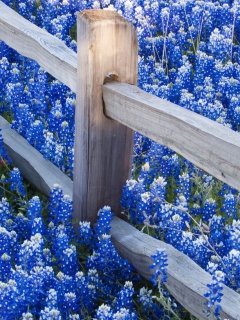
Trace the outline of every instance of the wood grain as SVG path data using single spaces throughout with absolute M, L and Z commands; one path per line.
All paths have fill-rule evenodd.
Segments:
M 6 5 L 0 0 L 0 40 L 4 41 L 8 45 L 17 51 L 21 54 L 38 62 L 46 71 L 65 84 L 74 92 L 76 92 L 77 66 L 77 55 L 60 40 L 47 32 L 31 23 Z
M 102 87 L 105 78 L 111 73 L 122 82 L 135 84 L 137 80 L 137 68 L 138 46 L 135 32 L 133 26 L 117 13 L 105 10 L 87 10 L 78 15 L 77 29 L 78 39 L 78 78 L 77 99 L 75 123 L 76 123 L 75 144 L 74 183 L 73 199 L 74 203 L 74 218 L 95 222 L 99 208 L 107 204 L 111 206 L 116 213 L 120 211 L 120 202 L 123 185 L 130 176 L 133 140 L 133 131 L 118 122 L 105 117 L 103 110 Z
M 45 194 L 48 195 L 52 189 L 54 184 L 59 184 L 63 189 L 64 194 L 69 195 L 72 199 L 72 188 L 73 184 L 70 178 L 69 178 L 54 165 L 48 160 L 44 159 L 42 155 L 28 143 L 26 139 L 21 136 L 15 131 L 11 129 L 9 123 L 5 119 L 0 116 L 0 128 L 2 129 L 1 133 L 9 156 L 13 162 L 15 166 L 19 168 L 23 177 L 25 178 L 36 187 Z
M 132 226 L 121 219 L 115 217 L 111 224 L 111 238 L 116 248 L 121 256 L 129 261 L 133 265 L 140 275 L 149 280 L 154 271 L 148 267 L 152 264 L 151 255 L 156 254 L 156 249 L 165 249 L 168 256 L 168 265 L 167 269 L 168 277 L 166 285 L 173 296 L 190 312 L 199 319 L 210 319 L 202 312 L 205 308 L 204 304 L 207 300 L 203 295 L 208 291 L 207 284 L 211 282 L 211 275 L 206 272 L 195 263 L 187 256 L 173 248 L 172 246 L 145 234 L 139 231 Z M 221 314 L 221 319 L 240 320 L 240 295 L 224 285 L 222 301 L 221 302 L 222 309 Z
M 145 92 L 137 87 L 122 83 L 115 82 L 111 82 L 103 85 L 103 97 L 105 105 L 105 114 L 109 117 L 118 121 L 132 129 L 157 142 L 172 149 L 202 169 L 224 182 L 240 191 L 240 134 L 209 119 Z

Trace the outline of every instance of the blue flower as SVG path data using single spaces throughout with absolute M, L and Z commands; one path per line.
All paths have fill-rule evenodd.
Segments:
M 20 172 L 21 171 L 17 168 L 13 168 L 13 170 L 9 172 L 10 177 L 5 181 L 8 183 L 10 183 L 10 190 L 15 191 L 20 194 L 20 195 L 25 196 L 26 194 L 25 188 L 22 182 L 22 178 Z
M 148 267 L 151 269 L 155 269 L 152 275 L 151 280 L 154 285 L 155 285 L 166 282 L 167 280 L 168 275 L 167 274 L 167 265 L 168 267 L 167 259 L 167 255 L 164 250 L 157 249 L 156 252 L 156 254 L 151 256 L 151 257 L 153 260 L 153 264 L 150 266 Z
M 208 298 L 208 302 L 206 303 L 207 309 L 207 311 L 205 311 L 208 315 L 212 314 L 217 318 L 215 319 L 220 320 L 220 310 L 222 309 L 220 305 L 221 300 L 223 295 L 222 291 L 223 289 L 222 283 L 224 279 L 225 274 L 223 272 L 219 271 L 215 271 L 214 275 L 212 277 L 212 282 L 209 284 L 207 284 L 208 289 L 209 289 L 207 293 L 203 295 L 207 298 Z

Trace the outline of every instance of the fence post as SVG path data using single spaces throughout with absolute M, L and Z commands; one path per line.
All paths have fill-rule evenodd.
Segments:
M 75 134 L 74 185 L 73 183 L 74 220 L 95 222 L 99 208 L 105 205 L 110 205 L 117 215 L 120 209 L 120 201 L 123 185 L 130 175 L 132 157 L 133 131 L 114 120 L 107 118 L 104 114 L 104 108 L 102 96 L 102 86 L 107 75 L 111 74 L 119 81 L 135 85 L 137 81 L 137 68 L 138 46 L 136 35 L 133 26 L 115 12 L 106 10 L 86 10 L 79 14 L 77 20 L 78 63 L 77 80 L 77 100 L 75 121 L 76 125 Z

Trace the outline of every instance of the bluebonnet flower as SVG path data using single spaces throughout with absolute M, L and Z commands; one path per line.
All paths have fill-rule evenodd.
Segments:
M 63 115 L 62 110 L 62 106 L 59 100 L 55 102 L 55 106 L 53 107 L 52 108 L 49 114 L 48 121 L 49 127 L 49 131 L 52 132 L 59 132 L 60 130 L 61 124 L 63 121 L 64 116 Z
M 187 57 L 188 56 L 183 56 L 183 65 L 178 69 L 178 73 L 174 86 L 175 87 L 177 83 L 177 87 L 175 89 L 176 94 L 177 92 L 180 93 L 182 89 L 186 89 L 191 90 L 192 86 L 191 79 L 192 66 Z M 178 102 L 177 100 L 176 102 Z
M 8 59 L 13 57 L 12 56 L 13 52 L 15 51 L 8 46 L 7 45 L 4 41 L 0 41 L 0 55 L 1 59 L 5 57 L 6 58 Z
M 46 233 L 46 228 L 42 217 L 38 217 L 40 218 L 36 218 L 30 221 L 29 220 L 29 225 L 31 233 L 32 236 L 38 233 L 42 235 L 45 235 Z
M 180 195 L 183 195 L 188 203 L 190 202 L 190 178 L 188 173 L 182 173 L 179 177 L 179 182 L 180 186 L 177 191 Z
M 10 183 L 10 190 L 15 191 L 19 194 L 23 196 L 27 195 L 26 194 L 25 188 L 22 182 L 22 178 L 20 172 L 21 171 L 17 168 L 13 168 L 13 170 L 9 172 L 10 177 L 5 181 L 8 183 Z
M 62 271 L 63 272 L 67 275 L 69 275 L 73 276 L 78 270 L 78 262 L 76 248 L 74 245 L 70 245 L 69 247 L 62 251 L 61 258 L 61 265 L 60 267 Z
M 133 15 L 134 11 L 134 3 L 135 5 L 134 1 L 130 0 L 126 0 L 128 1 L 124 1 L 124 17 L 130 21 L 133 19 L 134 13 Z
M 232 34 L 231 29 L 230 29 L 226 26 L 223 27 L 223 31 L 221 34 L 219 29 L 215 28 L 211 35 L 210 34 L 209 49 L 210 51 L 215 58 L 219 60 L 224 61 L 228 60 L 230 58 L 232 42 Z
M 203 267 L 201 268 L 205 268 L 209 259 L 212 254 L 212 250 L 209 247 L 208 242 L 209 240 L 207 235 L 205 234 L 203 235 L 201 235 L 194 240 L 193 242 L 195 255 L 193 256 L 193 260 L 197 263 L 198 263 Z
M 210 225 L 210 240 L 218 254 L 221 255 L 221 256 L 226 254 L 226 248 L 228 251 L 226 244 L 227 244 L 225 227 L 224 226 L 225 218 L 218 216 L 215 213 L 212 217 Z
M 2 198 L 2 200 L 0 202 L 0 215 L 1 227 L 3 227 L 7 229 L 7 231 L 11 231 L 12 230 L 12 226 L 11 222 L 13 222 L 13 216 L 11 210 L 11 208 L 6 198 Z
M 181 235 L 181 239 L 180 239 L 179 243 L 176 244 L 177 249 L 189 256 L 190 258 L 194 259 L 195 255 L 196 255 L 194 243 L 193 244 L 194 237 L 193 233 L 190 231 L 183 231 Z
M 0 61 L 0 76 L 1 74 L 0 86 L 1 90 L 6 83 L 6 79 L 8 78 L 9 74 L 9 70 L 10 64 L 7 58 L 8 57 L 2 57 Z M 1 51 L 2 53 L 2 50 Z
M 137 220 L 138 222 L 137 209 L 139 198 L 139 193 L 142 193 L 146 191 L 146 189 L 143 183 L 138 181 L 134 179 L 130 179 L 132 180 L 127 180 L 126 184 L 123 188 L 123 195 L 121 200 L 121 204 L 123 208 L 124 209 L 128 212 L 130 217 L 134 224 Z
M 152 294 L 152 290 L 148 290 L 147 288 L 143 287 L 142 287 L 139 292 L 138 299 L 139 297 L 139 302 L 140 302 L 145 312 L 146 312 L 150 311 L 153 306 L 154 302 L 153 304 Z
M 45 307 L 44 310 L 41 310 L 40 315 L 40 320 L 61 320 L 62 318 L 59 310 L 54 308 L 52 309 L 51 309 L 47 307 Z
M 36 218 L 40 218 L 41 216 L 42 207 L 41 202 L 38 196 L 34 196 L 28 203 L 27 213 L 27 217 L 31 220 Z
M 142 166 L 141 167 L 139 175 L 138 180 L 142 182 L 147 186 L 149 186 L 152 181 L 153 178 L 151 174 L 151 169 L 149 163 L 150 162 L 144 162 L 146 163 Z
M 43 264 L 47 266 L 52 266 L 53 264 L 53 257 L 50 249 L 48 248 L 44 248 L 43 251 Z
M 0 127 L 0 166 L 5 164 L 5 162 L 6 162 L 10 164 L 11 164 L 11 161 L 7 153 L 7 151 L 3 142 L 3 137 L 2 139 L 1 130 L 2 130 Z
M 61 256 L 62 258 L 63 251 L 69 248 L 69 243 L 70 241 L 68 236 L 64 225 L 59 225 L 58 227 L 54 228 L 53 232 L 52 239 L 53 252 L 57 259 L 59 259 L 59 263 L 61 260 Z
M 59 204 L 62 199 L 64 195 L 63 196 L 63 191 L 60 185 L 56 184 L 54 184 L 52 191 L 51 191 L 49 200 L 50 204 L 49 204 L 48 208 L 50 212 L 52 220 L 53 219 L 55 219 L 59 212 Z
M 195 99 L 194 95 L 187 90 L 182 88 L 180 98 L 179 105 L 189 110 L 193 111 L 197 111 L 197 103 Z
M 45 298 L 45 290 L 48 291 L 54 284 L 55 280 L 55 276 L 52 268 L 50 267 L 43 267 L 35 266 L 29 273 L 28 277 L 27 278 L 27 284 L 28 290 L 26 298 L 26 303 L 31 303 L 32 307 L 34 308 L 38 308 L 43 302 Z
M 44 239 L 43 239 L 41 234 L 38 233 L 33 236 L 32 235 L 30 240 L 25 240 L 21 246 L 18 254 L 17 257 L 18 264 L 23 266 L 24 270 L 30 271 L 31 270 L 36 266 L 41 266 L 43 263 L 43 257 Z
M 208 315 L 213 314 L 217 318 L 215 319 L 220 320 L 220 310 L 222 309 L 219 303 L 220 303 L 223 295 L 222 291 L 223 289 L 222 283 L 224 279 L 225 274 L 223 272 L 219 271 L 215 271 L 214 275 L 212 277 L 212 281 L 210 284 L 206 284 L 209 289 L 207 293 L 203 295 L 209 299 L 210 300 L 206 303 L 207 309 L 207 313 Z
M 145 6 L 144 7 L 145 14 L 147 17 L 148 22 L 153 33 L 153 28 L 155 27 L 156 29 L 156 24 L 158 23 L 159 15 L 159 5 L 158 1 L 152 0 L 146 0 L 144 3 Z
M 112 308 L 108 305 L 103 304 L 97 309 L 96 313 L 96 317 L 94 317 L 94 319 L 105 320 L 105 319 L 114 320 L 121 319 L 128 320 L 132 320 L 137 319 L 137 315 L 132 309 L 128 309 L 124 307 L 123 307 L 116 311 L 115 307 Z
M 134 290 L 133 285 L 131 281 L 127 281 L 124 286 L 121 290 L 117 295 L 115 305 L 117 309 L 118 310 L 122 310 L 120 309 L 125 308 L 133 310 L 133 304 L 132 297 L 134 293 Z
M 66 98 L 65 103 L 66 104 L 63 104 L 62 108 L 65 118 L 65 119 L 69 124 L 69 125 L 72 129 L 74 129 L 74 119 L 76 104 L 76 97 L 74 95 L 70 95 Z M 74 130 L 72 132 L 73 134 Z
M 50 201 L 50 203 L 48 207 L 49 211 L 50 211 L 49 216 L 54 225 L 59 226 L 57 225 L 61 225 L 65 227 L 65 231 L 70 240 L 72 240 L 75 236 L 71 222 L 72 222 L 72 210 L 73 212 L 72 202 L 71 198 L 67 195 L 64 195 L 63 192 L 62 188 L 58 184 L 54 184 L 49 201 Z
M 87 266 L 90 268 L 94 268 L 102 272 L 103 278 L 106 277 L 108 278 L 108 273 L 111 272 L 111 281 L 117 278 L 120 279 L 128 279 L 133 269 L 129 263 L 125 260 L 120 257 L 113 244 L 110 239 L 111 236 L 106 234 L 102 234 L 99 238 L 97 245 L 97 249 L 92 256 L 88 258 Z
M 153 319 L 156 318 L 160 319 L 163 315 L 163 311 L 161 306 L 154 302 L 153 301 L 152 290 L 148 290 L 147 288 L 143 287 L 142 287 L 139 292 L 138 298 L 140 299 L 138 301 L 143 309 L 143 311 L 149 319 Z
M 196 74 L 194 78 L 194 87 L 195 85 L 194 91 L 196 99 L 199 99 L 202 95 L 202 91 L 205 78 L 208 77 L 210 80 L 213 76 L 215 77 L 219 77 L 219 74 L 215 74 L 216 63 L 214 59 L 211 55 L 208 55 L 204 52 L 200 50 L 196 53 L 196 66 L 195 68 Z M 221 64 L 220 69 L 222 66 Z
M 45 129 L 43 132 L 44 138 L 44 142 L 40 150 L 44 157 L 44 158 L 49 159 L 49 160 L 54 159 L 55 151 L 55 143 L 56 145 L 55 139 L 52 132 L 49 131 Z
M 72 240 L 75 236 L 75 235 L 72 224 L 72 213 L 73 209 L 72 205 L 72 201 L 68 195 L 64 195 L 63 192 L 62 188 L 58 184 L 54 184 L 49 201 L 50 201 L 48 208 L 50 212 L 49 213 L 49 219 L 50 217 L 52 223 L 56 226 L 60 226 L 62 225 L 65 230 L 66 233 L 69 238 L 69 240 Z
M 212 255 L 210 258 L 210 259 L 206 267 L 206 272 L 207 270 L 210 274 L 214 274 L 215 272 L 216 270 L 217 272 L 218 267 L 219 257 L 215 256 L 217 255 Z
M 5 282 L 9 279 L 11 271 L 12 265 L 10 259 L 11 261 L 11 257 L 8 254 L 4 253 L 0 258 L 0 280 L 4 282 Z
M 75 285 L 73 277 L 65 275 L 60 271 L 61 272 L 58 272 L 56 276 L 57 280 L 57 281 L 54 287 L 58 294 L 58 299 L 62 299 L 65 292 L 73 291 L 74 293 L 74 287 Z
M 167 181 L 166 183 L 165 178 L 161 177 L 157 177 L 159 178 L 154 178 L 153 182 L 151 183 L 150 188 L 151 195 L 153 199 L 153 201 L 163 201 L 165 199 L 166 187 Z
M 156 254 L 151 256 L 151 257 L 153 260 L 153 264 L 150 266 L 148 267 L 151 269 L 155 269 L 152 275 L 151 280 L 152 281 L 154 285 L 159 285 L 162 283 L 166 282 L 167 280 L 168 275 L 167 274 L 167 265 L 168 267 L 167 259 L 167 255 L 164 250 L 157 249 L 156 252 Z
M 169 224 L 169 220 L 172 215 L 172 205 L 168 203 L 161 203 L 158 208 L 156 214 L 154 214 L 154 222 L 155 222 L 157 227 L 156 229 L 159 235 L 165 235 L 166 228 L 168 228 Z
M 52 115 L 54 115 L 54 110 L 57 111 L 57 110 L 60 111 L 59 108 L 61 109 L 64 104 L 66 101 L 66 96 L 68 91 L 69 91 L 68 87 L 59 81 L 57 80 L 55 80 L 51 82 L 50 89 L 50 93 L 49 97 L 51 100 L 52 105 L 55 106 L 52 110 Z
M 60 144 L 57 142 L 55 145 L 54 155 L 52 159 L 51 160 L 56 166 L 60 168 L 64 168 L 64 152 L 65 154 L 64 150 L 64 146 Z
M 216 205 L 216 201 L 214 199 L 210 198 L 208 199 L 207 199 L 204 205 L 203 210 L 203 220 L 208 221 L 211 219 L 212 219 L 213 215 L 217 214 L 216 213 L 217 206 Z
M 30 2 L 29 0 L 28 3 L 24 3 L 22 2 L 18 3 L 18 11 L 20 15 L 21 15 L 26 19 L 30 20 L 32 11 L 33 9 L 31 10 L 30 6 L 29 8 Z
M 83 275 L 85 274 L 81 271 L 77 272 L 75 276 L 74 281 L 76 292 L 77 293 L 80 300 L 80 304 L 81 308 L 87 308 L 88 310 L 92 310 L 96 302 L 97 297 L 96 292 L 97 290 L 100 286 L 100 280 L 96 269 L 89 269 L 88 274 L 89 275 Z
M 71 223 L 72 217 L 73 207 L 73 203 L 69 195 L 63 195 L 61 199 L 58 204 L 59 205 L 58 212 L 54 221 L 56 224 L 61 223 L 66 225 L 67 231 L 69 234 L 70 235 L 73 231 Z
M 190 209 L 190 214 L 194 216 L 197 216 L 202 214 L 202 209 L 199 204 L 195 203 L 194 203 L 192 207 Z
M 115 313 L 113 315 L 112 319 L 115 320 L 121 319 L 128 320 L 137 320 L 137 314 L 134 312 L 129 311 L 131 310 L 124 308 L 122 308 Z
M 6 229 L 2 227 L 0 227 L 0 256 L 1 256 L 5 253 L 9 252 L 9 249 L 11 245 L 11 233 Z
M 66 12 L 65 14 L 59 15 L 55 18 L 50 21 L 51 27 L 51 33 L 55 35 L 57 37 L 62 40 L 65 40 L 68 34 L 69 28 L 73 27 L 74 21 L 71 14 Z M 67 9 L 66 7 L 65 9 Z
M 90 248 L 93 244 L 94 237 L 92 227 L 91 229 L 90 222 L 85 221 L 83 222 L 79 222 L 78 235 L 78 240 L 80 244 L 84 244 L 86 246 L 90 246 Z
M 19 316 L 19 318 L 21 314 L 27 310 L 27 308 L 29 301 L 28 302 L 29 295 L 32 289 L 32 287 L 28 280 L 28 275 L 27 271 L 24 271 L 21 266 L 19 266 L 15 265 L 15 268 L 11 270 L 11 281 L 10 279 L 8 283 L 10 283 L 14 284 L 14 292 L 15 292 L 14 296 L 13 296 L 15 300 L 16 308 L 15 316 Z M 4 301 L 5 303 L 5 298 Z
M 96 315 L 94 319 L 101 320 L 112 320 L 113 314 L 113 313 L 110 306 L 105 304 L 100 305 L 96 312 Z
M 79 308 L 79 304 L 78 303 L 79 297 L 77 297 L 75 293 L 71 292 L 66 292 L 64 296 L 64 302 L 62 307 L 64 310 L 66 315 L 67 314 L 71 314 L 77 312 Z
M 236 219 L 237 217 L 237 200 L 235 196 L 231 193 L 227 193 L 229 194 L 224 195 L 224 199 L 222 208 L 221 209 L 222 213 L 223 212 L 230 218 Z
M 58 302 L 57 301 L 57 291 L 53 289 L 51 289 L 47 292 L 46 305 L 47 307 L 51 309 L 52 308 L 56 307 Z
M 17 107 L 13 110 L 14 112 L 14 120 L 12 121 L 11 128 L 16 130 L 19 133 L 25 137 L 26 136 L 26 132 L 29 127 L 33 121 L 34 120 L 34 116 L 30 110 L 29 106 L 28 105 L 23 103 L 19 103 Z
M 29 226 L 29 222 L 28 218 L 23 215 L 22 213 L 18 213 L 14 220 L 14 224 L 13 228 L 16 233 L 17 233 L 20 240 L 24 241 L 25 239 L 29 239 L 30 233 Z
M 153 207 L 152 209 L 151 193 L 148 191 L 141 194 L 140 193 L 140 198 L 137 207 L 138 222 L 141 224 L 144 223 L 145 220 L 149 218 L 149 216 L 151 216 L 152 211 Z
M 23 317 L 20 319 L 25 320 L 34 320 L 33 314 L 29 312 L 25 313 L 24 312 L 21 316 Z
M 235 290 L 239 290 L 240 286 L 240 263 L 239 265 L 240 257 L 240 251 L 235 249 L 232 249 L 227 255 L 222 258 L 224 259 L 222 259 L 225 266 L 222 270 L 226 274 L 225 279 L 225 284 L 229 286 Z M 219 262 L 218 266 L 218 268 L 220 264 Z
M 36 120 L 30 124 L 26 131 L 26 138 L 28 142 L 38 150 L 40 151 L 43 143 L 44 141 L 44 134 L 43 136 L 44 130 L 44 126 L 41 120 Z
M 184 209 L 183 207 L 172 207 L 170 213 L 168 210 L 167 216 L 168 214 L 169 218 L 163 225 L 163 227 L 167 227 L 165 234 L 165 238 L 167 242 L 176 247 L 180 250 L 182 235 L 182 231 L 186 229 Z
M 30 78 L 28 84 L 29 90 L 31 94 L 31 108 L 36 117 L 41 117 L 37 120 L 40 120 L 44 118 L 46 112 L 48 111 L 47 106 L 47 96 L 46 98 L 48 88 L 47 83 L 49 81 L 49 77 L 45 70 L 38 65 L 34 65 L 36 66 L 33 66 L 35 70 L 35 76 L 34 78 Z
M 12 317 L 10 318 L 14 319 L 17 316 L 18 312 L 17 313 L 18 303 L 18 295 L 17 284 L 14 280 L 10 280 L 6 283 L 0 281 L 0 292 L 1 300 L 0 317 L 4 319 Z
M 98 215 L 97 224 L 94 229 L 98 237 L 99 237 L 104 234 L 108 234 L 110 232 L 111 226 L 110 228 L 110 223 L 113 219 L 113 212 L 112 212 L 110 207 L 109 206 L 105 206 L 99 210 Z
M 240 242 L 240 220 L 233 220 L 232 223 L 232 225 L 228 226 L 225 227 L 226 231 L 228 231 L 228 238 L 226 241 L 225 247 L 226 247 L 231 250 L 234 249 L 238 250 Z

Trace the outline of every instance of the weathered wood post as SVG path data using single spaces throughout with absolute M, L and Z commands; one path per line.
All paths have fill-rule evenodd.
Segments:
M 78 63 L 77 82 L 77 93 L 76 120 L 73 200 L 74 204 L 74 219 L 95 222 L 99 208 L 105 205 L 111 206 L 115 213 L 119 213 L 122 188 L 126 180 L 130 177 L 133 137 L 133 131 L 114 120 L 107 118 L 104 114 L 104 109 L 102 97 L 102 87 L 105 77 L 111 74 L 115 75 L 119 81 L 135 85 L 137 81 L 137 68 L 138 46 L 136 35 L 133 26 L 115 12 L 104 10 L 87 10 L 79 14 L 77 20 Z

